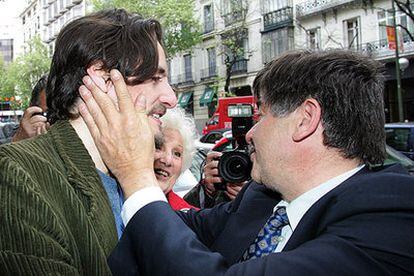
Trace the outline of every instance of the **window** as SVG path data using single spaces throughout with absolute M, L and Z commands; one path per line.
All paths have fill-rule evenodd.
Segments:
M 291 4 L 289 0 L 262 0 L 262 13 L 265 14 L 270 13 L 268 12 L 276 11 L 283 8 L 291 6 Z
M 208 67 L 208 76 L 215 76 L 216 74 L 216 51 L 214 47 L 207 49 Z
M 221 14 L 224 20 L 225 26 L 228 26 L 237 22 L 243 21 L 245 19 L 246 15 L 247 8 L 245 3 L 241 0 L 222 0 L 221 10 Z
M 311 49 L 320 49 L 321 45 L 320 44 L 320 28 L 316 28 L 308 30 L 308 48 Z
M 360 34 L 359 19 L 357 18 L 353 18 L 355 19 L 351 19 L 344 21 L 345 31 L 346 29 L 345 36 L 345 46 L 346 44 L 348 49 L 359 49 L 361 41 Z
M 394 26 L 392 12 L 390 11 L 381 11 L 379 12 L 378 13 L 378 23 L 379 37 L 381 42 L 382 40 L 382 43 L 386 43 L 387 39 L 386 30 L 386 26 Z M 396 18 L 397 24 L 399 24 L 407 28 L 410 33 L 414 33 L 414 24 L 413 22 L 407 15 L 400 11 L 399 10 L 396 14 Z M 409 35 L 407 33 L 403 28 L 400 28 L 401 31 L 403 36 L 403 41 L 405 42 L 410 41 Z
M 184 55 L 184 61 L 185 77 L 185 81 L 192 81 L 192 59 L 190 54 L 186 54 L 188 55 Z
M 410 129 L 408 128 L 387 128 L 386 131 L 386 143 L 398 151 L 407 152 L 409 151 L 409 141 Z
M 284 28 L 265 33 L 262 36 L 262 45 L 263 63 L 267 63 L 284 52 L 293 49 L 293 30 L 290 28 Z
M 214 21 L 213 10 L 212 5 L 207 5 L 205 6 L 204 7 L 204 32 L 206 33 L 210 32 L 214 30 Z

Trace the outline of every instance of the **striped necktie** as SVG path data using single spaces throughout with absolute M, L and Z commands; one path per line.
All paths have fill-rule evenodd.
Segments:
M 281 240 L 281 233 L 283 227 L 289 224 L 289 221 L 287 216 L 285 207 L 279 207 L 270 217 L 267 221 L 263 228 L 259 231 L 258 235 L 255 240 L 248 248 L 242 256 L 241 261 L 258 258 L 266 256 L 275 251 L 278 244 Z

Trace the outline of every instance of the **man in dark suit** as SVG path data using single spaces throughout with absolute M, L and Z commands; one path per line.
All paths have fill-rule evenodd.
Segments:
M 260 107 L 261 119 L 247 134 L 246 139 L 252 146 L 251 158 L 253 162 L 252 177 L 257 182 L 246 186 L 234 201 L 214 208 L 185 214 L 175 213 L 171 210 L 153 176 L 150 156 L 153 142 L 144 131 L 147 127 L 143 103 L 134 110 L 122 80 L 114 82 L 120 100 L 120 111 L 115 110 L 103 93 L 92 84 L 87 85 L 92 92 L 82 95 L 86 105 L 81 112 L 95 139 L 105 161 L 119 179 L 127 199 L 123 207 L 123 220 L 127 226 L 121 240 L 109 259 L 111 270 L 116 275 L 138 274 L 145 275 L 396 275 L 414 274 L 414 242 L 411 236 L 414 231 L 414 180 L 401 167 L 370 166 L 383 163 L 385 152 L 383 89 L 383 78 L 380 65 L 372 59 L 346 51 L 309 52 L 300 51 L 285 54 L 268 64 L 258 74 L 253 85 Z M 127 118 L 132 122 L 122 131 L 107 131 L 100 126 L 114 126 Z M 133 139 L 139 139 L 139 154 Z

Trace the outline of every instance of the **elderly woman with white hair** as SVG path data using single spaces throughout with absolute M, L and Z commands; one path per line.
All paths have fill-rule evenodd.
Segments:
M 161 188 L 166 196 L 169 203 L 174 210 L 186 210 L 190 208 L 197 209 L 173 192 L 172 189 L 180 175 L 191 166 L 192 159 L 195 149 L 194 143 L 196 136 L 196 130 L 193 118 L 185 114 L 185 112 L 179 107 L 167 110 L 166 114 L 161 118 L 162 124 L 162 130 L 163 138 L 161 142 L 156 143 L 156 148 L 154 162 L 154 171 Z

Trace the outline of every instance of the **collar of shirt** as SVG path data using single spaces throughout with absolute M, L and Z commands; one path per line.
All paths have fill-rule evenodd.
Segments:
M 279 207 L 285 207 L 289 221 L 289 224 L 293 232 L 304 215 L 311 207 L 315 203 L 326 194 L 330 191 L 355 174 L 362 169 L 366 165 L 361 165 L 356 168 L 346 172 L 329 180 L 306 192 L 295 199 L 289 203 L 283 200 L 281 201 L 275 206 L 274 211 Z

